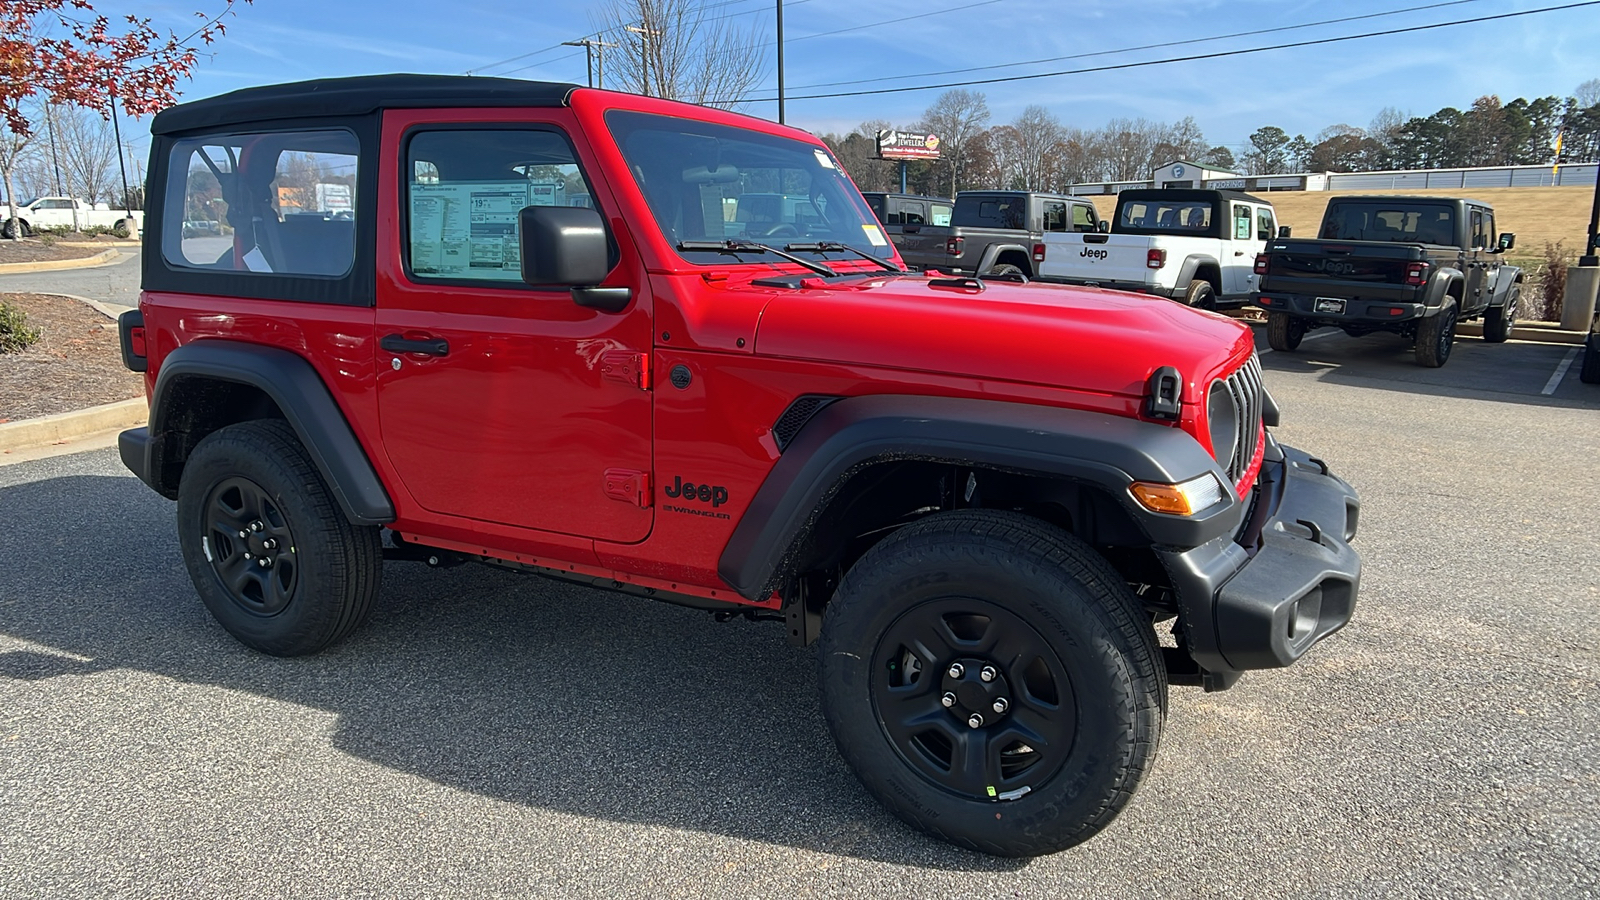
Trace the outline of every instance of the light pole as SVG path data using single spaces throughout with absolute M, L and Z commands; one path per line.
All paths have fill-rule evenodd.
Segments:
M 640 35 L 641 41 L 641 86 L 646 96 L 660 96 L 660 94 L 653 94 L 650 88 L 650 63 L 649 38 L 653 36 L 659 36 L 661 32 L 659 30 L 648 28 L 642 20 L 638 26 L 626 26 L 626 30 Z

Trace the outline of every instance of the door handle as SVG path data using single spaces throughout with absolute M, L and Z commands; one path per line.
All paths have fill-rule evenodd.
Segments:
M 1235 250 L 1233 255 L 1236 257 L 1239 257 L 1244 255 L 1243 251 L 1239 251 Z
M 434 356 L 444 356 L 448 354 L 449 348 L 448 342 L 443 338 L 415 340 L 406 339 L 397 333 L 381 337 L 379 344 L 381 349 L 394 353 L 413 353 Z

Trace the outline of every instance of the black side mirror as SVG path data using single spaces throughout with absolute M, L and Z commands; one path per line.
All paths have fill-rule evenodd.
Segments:
M 631 299 L 631 289 L 597 287 L 611 269 L 608 244 L 603 218 L 596 210 L 579 207 L 532 206 L 521 209 L 519 217 L 519 238 L 523 281 L 533 286 L 569 286 L 574 300 L 578 305 L 610 312 L 622 311 Z
M 1111 224 L 1109 220 L 1102 219 L 1097 221 L 1095 228 L 1096 233 L 1109 233 Z
M 1502 252 L 1512 250 L 1515 246 L 1515 233 L 1504 232 L 1499 235 L 1498 248 Z
M 1291 235 L 1291 227 L 1286 225 L 1278 227 L 1278 236 L 1280 239 L 1285 238 L 1289 238 Z

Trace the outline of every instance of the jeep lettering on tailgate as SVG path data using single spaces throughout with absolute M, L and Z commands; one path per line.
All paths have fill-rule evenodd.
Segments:
M 823 717 L 865 789 L 911 826 L 962 847 L 1014 857 L 1053 853 L 1109 826 L 1155 764 L 1171 684 L 1225 690 L 1247 670 L 1287 667 L 1350 620 L 1359 586 L 1358 496 L 1322 462 L 1271 438 L 1277 415 L 1246 326 L 1220 317 L 1115 291 L 909 273 L 830 150 L 809 133 L 727 111 L 568 85 L 477 77 L 384 75 L 252 88 L 167 109 L 153 119 L 141 306 L 120 319 L 126 364 L 144 374 L 152 418 L 120 436 L 121 460 L 152 489 L 175 501 L 179 550 L 204 607 L 241 643 L 279 657 L 316 653 L 344 639 L 373 612 L 383 565 L 490 564 L 734 615 L 770 612 L 796 645 L 817 641 Z M 981 202 L 1043 203 L 1042 223 L 1098 236 L 1066 197 L 989 193 Z M 223 208 L 226 228 L 194 229 L 188 210 Z M 308 160 L 318 172 L 316 193 L 296 189 Z

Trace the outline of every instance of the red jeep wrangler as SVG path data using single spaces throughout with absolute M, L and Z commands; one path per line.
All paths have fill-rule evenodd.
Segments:
M 128 366 L 147 374 L 150 425 L 121 435 L 121 459 L 156 492 L 176 500 L 180 547 L 201 600 L 246 645 L 281 656 L 314 653 L 347 636 L 370 614 L 384 559 L 482 562 L 723 612 L 781 616 L 794 643 L 821 642 L 820 683 L 829 727 L 865 787 L 911 825 L 963 846 L 1006 856 L 1051 853 L 1093 836 L 1125 806 L 1156 754 L 1171 683 L 1225 689 L 1246 669 L 1287 666 L 1350 618 L 1358 586 L 1357 495 L 1321 461 L 1272 440 L 1276 416 L 1245 326 L 1155 298 L 1092 289 L 906 273 L 866 204 L 824 144 L 803 132 L 723 111 L 560 84 L 396 74 L 263 87 L 180 105 L 154 118 L 141 304 L 120 323 Z M 1174 646 L 1162 647 L 1155 628 L 1169 620 Z

